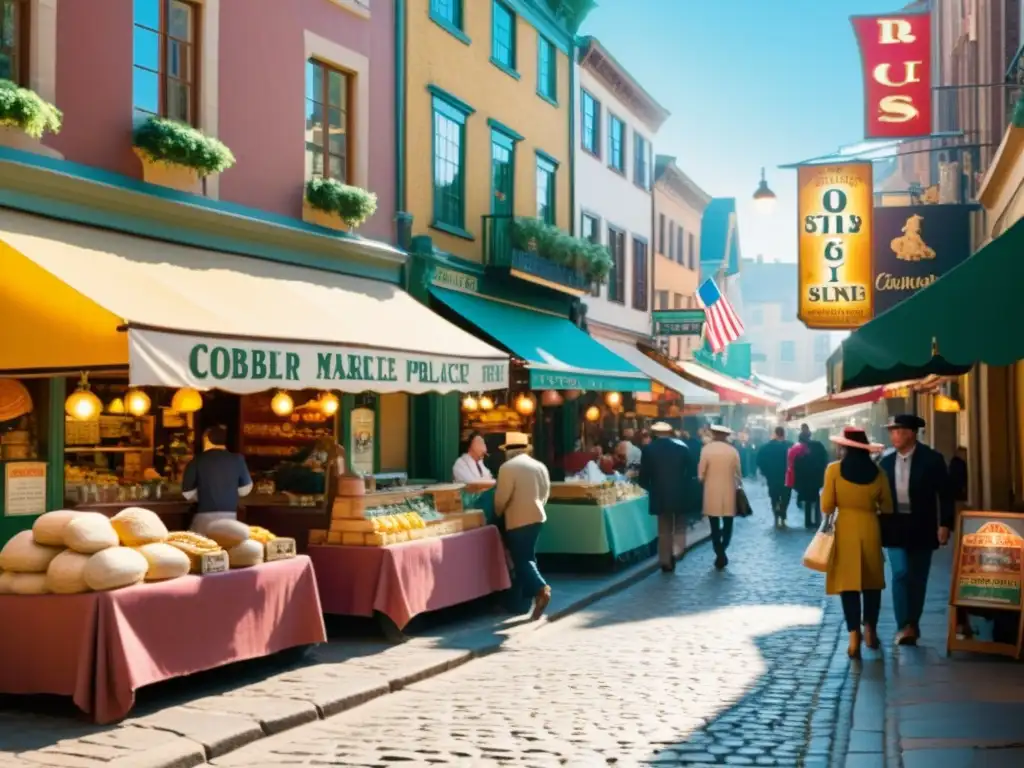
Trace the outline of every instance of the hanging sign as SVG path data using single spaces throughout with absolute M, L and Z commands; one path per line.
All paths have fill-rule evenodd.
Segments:
M 701 336 L 705 320 L 705 309 L 687 309 L 685 310 L 654 310 L 652 314 L 654 322 L 654 336 Z
M 931 14 L 924 12 L 874 16 L 855 16 L 851 18 L 861 53 L 865 98 L 865 137 L 869 139 L 886 139 L 930 136 L 932 127 L 931 60 Z
M 798 254 L 799 292 L 798 317 L 808 328 L 830 330 L 855 329 L 873 317 L 872 228 L 873 198 L 871 162 L 836 165 L 807 165 L 798 167 Z

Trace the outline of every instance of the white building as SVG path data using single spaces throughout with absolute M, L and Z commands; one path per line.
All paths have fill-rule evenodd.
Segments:
M 575 214 L 578 235 L 608 245 L 615 264 L 607 283 L 586 300 L 588 328 L 593 335 L 619 341 L 633 342 L 651 335 L 653 236 L 654 136 L 669 115 L 594 38 L 582 38 L 577 68 L 579 84 L 575 174 Z

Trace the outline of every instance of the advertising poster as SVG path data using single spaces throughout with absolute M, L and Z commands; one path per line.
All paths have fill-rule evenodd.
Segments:
M 47 465 L 43 462 L 11 462 L 4 465 L 4 515 L 9 516 L 38 515 L 46 512 Z
M 961 523 L 954 587 L 954 604 L 963 607 L 995 608 L 1020 610 L 1022 606 L 1022 551 L 1024 547 L 1024 525 L 1020 516 L 1008 516 L 998 512 L 964 513 Z
M 352 471 L 359 474 L 374 474 L 374 459 L 375 411 L 370 408 L 356 408 L 351 411 L 350 418 L 350 451 L 349 464 Z
M 799 286 L 798 317 L 809 329 L 844 330 L 856 328 L 873 318 L 874 304 L 872 252 L 873 210 L 872 163 L 859 162 L 837 165 L 806 165 L 798 167 L 798 262 Z

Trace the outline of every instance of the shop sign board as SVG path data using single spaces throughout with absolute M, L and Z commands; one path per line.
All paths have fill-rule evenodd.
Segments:
M 434 268 L 432 280 L 433 284 L 437 286 L 470 293 L 479 293 L 479 277 L 456 270 L 438 266 Z
M 865 98 L 865 137 L 869 139 L 889 139 L 923 137 L 932 133 L 931 14 L 927 12 L 899 13 L 881 16 L 855 16 L 851 18 L 861 55 Z
M 47 463 L 43 462 L 10 462 L 4 465 L 4 516 L 17 516 L 38 515 L 46 512 Z
M 970 223 L 971 205 L 937 205 L 875 207 L 873 225 L 874 315 L 879 315 L 931 284 L 966 259 L 971 254 L 971 230 Z
M 805 165 L 798 168 L 798 263 L 799 286 L 798 317 L 809 329 L 846 330 L 856 328 L 873 318 L 874 295 L 872 257 L 873 210 L 872 165 L 868 161 L 834 165 Z
M 507 359 L 463 358 L 339 345 L 205 337 L 137 329 L 129 329 L 130 384 L 134 386 L 190 387 L 202 390 L 217 389 L 238 394 L 249 394 L 274 389 L 326 389 L 351 392 L 408 393 L 489 391 L 508 388 L 509 364 Z
M 652 314 L 654 322 L 654 336 L 698 336 L 702 335 L 705 318 L 705 309 L 687 309 L 685 310 L 654 310 Z

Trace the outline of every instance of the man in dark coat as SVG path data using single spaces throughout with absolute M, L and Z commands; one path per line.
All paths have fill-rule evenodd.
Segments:
M 648 492 L 650 514 L 658 516 L 658 550 L 659 562 L 663 572 L 672 572 L 675 568 L 673 545 L 678 521 L 685 516 L 692 502 L 695 467 L 689 448 L 680 440 L 675 438 L 672 427 L 664 422 L 657 422 L 649 429 L 654 440 L 642 450 L 638 481 L 640 486 Z
M 820 492 L 824 484 L 825 471 L 829 462 L 827 450 L 821 442 L 814 440 L 809 432 L 800 436 L 800 441 L 806 445 L 807 450 L 794 459 L 794 489 L 797 494 L 797 502 L 804 512 L 805 528 L 816 528 L 821 523 Z
M 785 439 L 785 429 L 780 426 L 775 428 L 773 439 L 764 445 L 757 454 L 757 466 L 766 480 L 776 525 L 784 525 L 791 495 L 791 491 L 786 485 L 787 459 L 789 450 L 793 445 Z
M 887 474 L 894 504 L 894 514 L 881 516 L 883 546 L 887 547 L 892 571 L 892 592 L 898 630 L 895 642 L 900 645 L 915 645 L 920 635 L 919 621 L 923 611 L 933 551 L 947 544 L 955 518 L 954 496 L 945 461 L 941 454 L 928 446 L 918 442 L 918 432 L 926 423 L 916 415 L 907 414 L 895 417 L 887 426 L 894 451 L 881 459 L 880 466 Z

